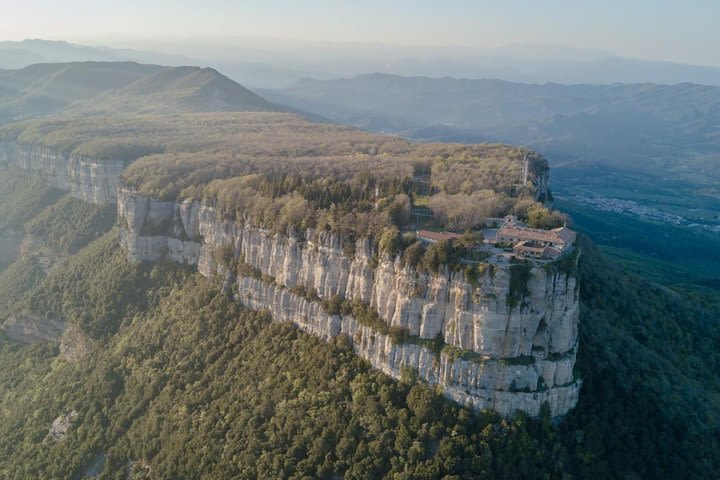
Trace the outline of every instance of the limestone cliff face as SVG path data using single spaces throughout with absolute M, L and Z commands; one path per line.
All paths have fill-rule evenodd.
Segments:
M 575 277 L 548 268 L 532 268 L 526 296 L 514 305 L 508 301 L 512 275 L 508 267 L 493 268 L 475 282 L 469 282 L 462 274 L 445 271 L 438 274 L 421 273 L 403 265 L 399 259 L 376 255 L 369 240 L 356 242 L 354 255 L 346 255 L 337 235 L 307 232 L 303 240 L 294 235 L 276 235 L 237 221 L 224 219 L 211 208 L 191 201 L 178 204 L 145 198 L 122 188 L 117 201 L 122 243 L 132 261 L 156 261 L 165 258 L 195 266 L 205 276 L 218 277 L 235 291 L 237 298 L 250 308 L 271 310 L 274 320 L 292 322 L 304 330 L 325 339 L 344 334 L 349 337 L 357 354 L 369 360 L 377 368 L 397 379 L 404 368 L 415 369 L 422 380 L 442 387 L 447 397 L 476 408 L 490 408 L 508 417 L 518 409 L 537 416 L 543 403 L 547 401 L 554 416 L 566 414 L 577 402 L 580 382 L 573 377 L 577 343 L 578 298 Z M 328 315 L 319 303 L 293 292 L 314 290 L 321 299 L 338 296 L 374 307 L 388 326 L 405 327 L 411 336 L 399 344 L 348 315 Z M 228 255 L 262 275 L 263 279 L 234 274 L 223 264 Z M 448 346 L 438 356 L 426 344 L 439 335 Z
M 100 162 L 75 155 L 70 155 L 42 146 L 11 143 L 0 144 L 0 163 L 39 173 L 45 177 L 50 185 L 59 189 L 72 192 L 73 196 L 88 202 L 100 205 L 116 202 L 117 197 L 118 179 L 126 164 L 121 161 L 106 161 Z

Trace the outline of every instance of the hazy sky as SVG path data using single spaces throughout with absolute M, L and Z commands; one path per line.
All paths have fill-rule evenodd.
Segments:
M 338 42 L 353 41 L 403 45 L 418 44 L 445 46 L 490 47 L 517 44 L 544 44 L 597 49 L 620 55 L 694 63 L 720 65 L 720 30 L 716 25 L 720 15 L 720 0 L 506 0 L 501 2 L 478 0 L 356 0 L 267 0 L 263 1 L 223 0 L 1 0 L 3 11 L 0 21 L 0 39 L 48 38 L 115 46 L 151 46 L 153 40 L 175 41 L 205 37 L 246 36 L 262 36 Z

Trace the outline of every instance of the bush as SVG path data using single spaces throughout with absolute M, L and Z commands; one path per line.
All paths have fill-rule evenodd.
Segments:
M 404 264 L 412 268 L 417 268 L 420 263 L 423 259 L 426 252 L 424 245 L 420 241 L 416 241 L 404 250 L 403 257 L 402 257 Z
M 528 283 L 531 277 L 531 267 L 526 263 L 518 263 L 510 266 L 509 271 L 510 274 L 509 289 L 506 300 L 507 305 L 511 308 L 518 306 L 530 292 L 528 288 Z
M 440 266 L 449 264 L 453 256 L 454 250 L 452 242 L 448 240 L 441 240 L 431 245 L 423 257 L 421 267 L 426 270 L 435 273 L 439 273 Z
M 379 243 L 379 251 L 390 256 L 395 256 L 399 252 L 402 247 L 402 238 L 399 229 L 393 226 L 394 227 L 386 227 L 383 231 Z

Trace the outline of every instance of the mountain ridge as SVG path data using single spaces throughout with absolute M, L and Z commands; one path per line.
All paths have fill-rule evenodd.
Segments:
M 0 122 L 53 114 L 66 116 L 73 115 L 131 113 L 158 113 L 256 111 L 277 111 L 282 110 L 214 69 L 195 67 L 169 67 L 131 62 L 94 62 L 81 62 L 37 64 L 17 70 L 0 70 Z
M 720 125 L 720 87 L 687 83 L 670 85 L 646 83 L 601 85 L 582 84 L 566 85 L 555 83 L 519 83 L 502 80 L 417 76 L 412 77 L 376 73 L 334 80 L 302 80 L 290 88 L 259 91 L 270 100 L 303 111 L 311 111 L 332 120 L 362 128 L 397 133 L 413 139 L 424 140 L 497 141 L 532 146 L 552 158 L 582 157 L 586 160 L 627 168 L 633 165 L 622 156 L 642 145 L 644 157 L 651 156 L 671 167 L 680 155 L 683 162 L 706 165 L 702 157 L 718 147 L 720 141 L 715 133 Z

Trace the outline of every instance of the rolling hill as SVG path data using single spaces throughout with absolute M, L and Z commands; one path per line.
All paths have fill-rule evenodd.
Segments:
M 7 70 L 0 72 L 0 121 L 5 121 L 54 113 L 74 102 L 86 101 L 106 91 L 121 88 L 147 75 L 160 71 L 165 67 L 124 62 L 83 62 L 81 63 L 47 64 L 37 64 L 18 70 Z
M 59 64 L 37 64 L 18 70 L 0 70 L 0 123 L 52 114 L 64 116 L 96 114 L 258 111 L 277 111 L 278 108 L 213 69 L 194 67 L 166 67 L 128 62 L 76 62 Z
M 64 110 L 62 114 L 104 114 L 109 112 L 118 113 L 180 113 L 199 112 L 276 111 L 280 109 L 239 84 L 211 68 L 187 67 L 174 67 L 161 70 L 153 74 L 145 76 L 126 86 L 106 93 L 88 102 L 72 106 Z

